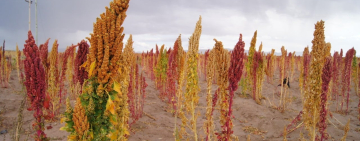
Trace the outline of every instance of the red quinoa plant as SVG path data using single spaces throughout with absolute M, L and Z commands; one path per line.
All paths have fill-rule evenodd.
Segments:
M 156 73 L 156 69 L 158 62 L 158 57 L 160 53 L 158 52 L 160 52 L 158 48 L 158 46 L 156 43 L 155 53 L 153 59 L 154 59 L 153 66 L 153 70 L 152 70 L 154 74 L 155 85 L 157 86 L 157 80 Z
M 341 62 L 340 58 L 341 59 L 339 55 L 339 52 L 336 51 L 333 55 L 332 74 L 332 84 L 333 86 L 331 92 L 332 90 L 332 99 L 336 99 L 338 95 L 338 87 L 335 87 L 339 85 L 339 81 L 338 80 L 340 72 L 338 66 L 340 60 Z
M 49 67 L 50 63 L 49 65 L 48 52 L 48 44 L 50 39 L 51 38 L 47 39 L 45 43 L 40 45 L 39 48 L 40 54 L 40 58 L 45 70 L 46 74 L 46 76 L 49 74 L 48 73 Z M 45 78 L 48 79 L 46 78 L 48 77 Z
M 263 59 L 262 55 L 260 51 L 255 51 L 255 52 L 252 65 L 252 69 L 253 73 L 252 74 L 252 78 L 254 78 L 253 81 L 253 89 L 252 87 L 253 98 L 256 102 L 256 103 L 260 104 L 261 103 L 260 98 L 261 100 L 261 95 L 258 90 L 258 88 L 257 90 L 258 84 L 256 84 L 261 82 L 258 82 L 258 78 L 260 74 L 258 73 L 256 72 L 258 72 L 260 68 L 259 66 L 263 63 Z
M 147 69 L 148 71 L 148 75 L 150 75 L 150 79 L 154 81 L 155 79 L 154 70 L 153 72 L 154 68 L 155 67 L 153 67 L 155 63 L 154 58 L 154 56 L 153 49 L 151 49 L 148 55 L 149 55 L 148 62 L 149 66 L 148 64 L 149 68 Z
M 342 68 L 343 61 L 342 57 L 343 53 L 342 48 L 339 55 L 339 53 L 335 53 L 333 57 L 333 69 L 332 71 L 333 75 L 332 80 L 333 78 L 332 85 L 333 85 L 332 92 L 333 93 L 332 97 L 336 102 L 336 111 L 339 111 L 339 99 L 340 101 L 339 95 L 342 95 L 342 90 L 338 88 L 338 86 L 342 87 L 341 78 L 342 76 L 340 72 L 344 71 L 343 70 L 343 66 Z
M 144 106 L 146 95 L 146 94 L 145 90 L 148 85 L 146 82 L 146 81 L 145 77 L 144 77 L 142 72 L 141 71 L 138 75 L 140 74 L 139 78 L 138 76 L 138 81 L 139 81 L 137 86 L 138 88 L 138 97 L 139 95 L 138 99 L 139 103 L 138 107 L 137 118 L 136 118 L 137 120 L 142 117 L 142 113 L 143 113 Z
M 230 67 L 228 71 L 229 83 L 229 104 L 228 115 L 226 119 L 225 125 L 221 128 L 223 128 L 223 133 L 225 133 L 227 138 L 224 140 L 228 140 L 230 139 L 230 135 L 233 133 L 232 126 L 233 126 L 232 123 L 231 119 L 232 117 L 232 108 L 234 93 L 238 88 L 238 84 L 241 78 L 243 70 L 244 64 L 244 51 L 245 43 L 246 42 L 242 41 L 242 34 L 240 34 L 240 36 L 239 40 L 231 54 Z
M 129 85 L 128 90 L 128 100 L 129 110 L 131 114 L 132 121 L 129 125 L 129 126 L 135 123 L 142 116 L 145 99 L 145 89 L 147 86 L 146 82 L 145 81 L 145 77 L 142 76 L 142 72 L 139 72 L 139 67 L 136 63 L 133 70 L 134 72 L 135 73 L 130 73 Z
M 326 140 L 327 140 L 329 136 L 327 132 L 326 134 L 327 122 L 327 114 L 328 112 L 327 99 L 329 88 L 329 84 L 331 80 L 332 74 L 331 57 L 327 57 L 325 61 L 324 68 L 323 66 L 322 73 L 322 92 L 320 96 L 321 99 L 320 104 L 320 116 L 318 126 L 319 124 L 319 131 L 321 135 L 320 139 L 321 141 Z
M 68 47 L 67 48 L 64 53 L 64 56 L 61 58 L 59 58 L 62 64 L 61 71 L 59 75 L 59 90 L 60 104 L 62 103 L 63 99 L 66 94 L 65 82 L 66 76 L 66 71 L 68 68 L 67 64 L 69 60 L 70 57 L 73 56 L 74 52 L 76 51 L 73 49 L 77 47 L 77 45 L 72 45 Z M 69 82 L 72 83 L 74 82 Z
M 89 44 L 84 40 L 83 40 L 79 43 L 78 44 L 78 50 L 75 59 L 75 70 L 74 68 L 75 74 L 75 80 L 74 78 L 75 83 L 79 82 L 80 84 L 80 86 L 82 86 L 84 82 L 84 80 L 88 79 L 88 73 L 85 69 L 84 67 L 79 67 L 86 62 L 88 53 L 89 53 Z
M 346 54 L 346 56 L 344 62 L 344 69 L 342 77 L 342 93 L 343 99 L 341 103 L 341 110 L 343 110 L 344 100 L 346 95 L 346 113 L 348 112 L 349 96 L 350 89 L 351 73 L 351 66 L 353 58 L 355 51 L 353 47 L 352 49 L 348 50 Z
M 36 141 L 40 141 L 49 140 L 44 132 L 44 120 L 49 117 L 43 114 L 43 110 L 48 110 L 49 106 L 49 100 L 50 102 L 49 96 L 46 95 L 45 70 L 41 62 L 40 56 L 40 52 L 38 48 L 32 35 L 31 30 L 28 33 L 28 38 L 25 42 L 23 51 L 26 57 L 24 61 L 25 75 L 26 76 L 24 84 L 25 84 L 27 92 L 28 100 L 30 103 L 29 111 L 34 111 L 35 122 L 33 125 L 33 127 L 36 131 L 34 138 Z
M 167 75 L 166 90 L 168 98 L 168 103 L 172 105 L 172 108 L 175 112 L 176 110 L 176 86 L 177 70 L 177 61 L 176 56 L 178 53 L 178 40 L 176 40 L 174 44 L 174 48 L 171 52 L 168 59 L 168 64 Z

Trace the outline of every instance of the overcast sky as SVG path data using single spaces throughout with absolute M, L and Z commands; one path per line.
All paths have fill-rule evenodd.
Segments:
M 216 0 L 131 0 L 124 24 L 125 42 L 129 34 L 133 35 L 135 51 L 140 52 L 149 50 L 157 44 L 172 47 L 177 37 L 181 33 L 184 48 L 188 49 L 188 39 L 194 30 L 196 22 L 201 14 L 203 27 L 200 42 L 200 49 L 211 49 L 214 44 L 213 38 L 222 41 L 225 48 L 233 48 L 242 32 L 247 51 L 254 31 L 258 30 L 257 47 L 263 42 L 263 50 L 269 51 L 273 48 L 279 53 L 282 45 L 289 51 L 303 51 L 305 46 L 312 46 L 311 42 L 313 38 L 314 24 L 321 19 L 325 21 L 325 28 L 326 42 L 332 43 L 332 53 L 341 49 L 347 50 L 353 47 L 360 50 L 360 1 L 356 0 L 246 0 L 228 0 L 224 1 Z M 78 43 L 92 32 L 94 22 L 99 15 L 105 11 L 105 6 L 109 5 L 110 0 L 38 0 L 38 27 L 39 43 L 44 43 L 47 38 L 51 38 L 50 45 L 58 38 L 59 50 L 63 51 L 69 45 Z M 14 49 L 17 42 L 21 50 L 27 37 L 28 25 L 28 3 L 23 0 L 0 0 L 0 41 L 6 40 L 6 49 Z M 35 7 L 34 2 L 31 6 L 31 28 L 35 35 Z

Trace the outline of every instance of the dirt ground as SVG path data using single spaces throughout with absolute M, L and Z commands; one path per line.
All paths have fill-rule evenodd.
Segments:
M 269 141 L 279 141 L 283 140 L 282 134 L 284 127 L 290 123 L 298 115 L 302 108 L 301 98 L 298 80 L 299 72 L 295 72 L 293 81 L 289 83 L 292 87 L 288 90 L 291 103 L 283 114 L 272 107 L 270 102 L 275 105 L 279 105 L 279 97 L 276 93 L 280 91 L 280 87 L 276 87 L 278 83 L 271 84 L 264 80 L 262 95 L 267 99 L 262 100 L 262 104 L 258 105 L 251 97 L 245 98 L 240 92 L 240 88 L 236 91 L 233 104 L 233 113 L 234 135 L 239 137 L 240 140 L 246 140 L 246 136 L 250 135 L 252 141 L 258 141 L 262 140 Z M 174 140 L 173 132 L 174 134 L 175 119 L 172 113 L 167 112 L 167 104 L 158 98 L 159 93 L 155 86 L 154 82 L 147 78 L 146 99 L 143 117 L 139 119 L 136 123 L 131 126 L 132 131 L 129 141 L 169 141 Z M 21 101 L 24 93 L 21 89 L 22 87 L 18 81 L 16 70 L 11 73 L 10 88 L 0 88 L 0 111 L 4 111 L 0 116 L 3 121 L 0 125 L 0 131 L 7 130 L 8 133 L 0 135 L 0 140 L 10 141 L 12 129 L 18 115 Z M 347 136 L 348 141 L 360 141 L 360 122 L 358 118 L 357 106 L 359 101 L 359 97 L 355 95 L 355 92 L 352 87 L 349 108 L 350 113 L 346 116 L 335 112 L 335 106 L 334 101 L 330 101 L 330 110 L 334 118 L 329 118 L 327 131 L 330 136 L 329 140 L 339 141 L 344 134 L 343 127 L 350 118 L 350 129 Z M 197 120 L 198 133 L 200 140 L 204 138 L 204 131 L 203 127 L 205 119 L 206 95 L 206 82 L 202 76 L 200 79 L 200 86 L 201 90 L 199 94 L 200 100 L 197 109 L 201 114 Z M 23 131 L 21 135 L 21 140 L 26 140 L 29 134 L 28 140 L 34 140 L 30 137 L 35 133 L 32 129 L 33 116 L 32 112 L 27 111 L 25 107 L 23 114 Z M 68 133 L 58 129 L 65 125 L 58 122 L 51 124 L 53 128 L 45 131 L 46 135 L 53 140 L 59 140 L 66 141 Z M 306 138 L 308 133 L 304 128 L 300 128 L 290 133 L 287 136 L 288 141 L 299 140 L 300 132 L 303 132 Z M 215 130 L 220 132 L 219 117 L 219 112 L 215 109 L 214 116 Z M 279 77 L 275 74 L 273 82 L 279 82 Z M 214 84 L 212 88 L 214 92 L 217 86 Z M 193 132 L 188 131 L 190 139 Z

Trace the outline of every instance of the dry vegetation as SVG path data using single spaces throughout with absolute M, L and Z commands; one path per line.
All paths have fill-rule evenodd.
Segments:
M 123 140 L 219 140 L 223 141 L 240 140 L 347 140 L 360 140 L 360 100 L 359 96 L 360 64 L 354 48 L 347 51 L 345 57 L 342 50 L 330 55 L 331 44 L 325 41 L 325 21 L 317 21 L 311 47 L 305 47 L 302 56 L 287 51 L 283 45 L 281 48 L 282 56 L 275 56 L 275 48 L 268 54 L 262 51 L 263 43 L 256 50 L 257 32 L 256 30 L 249 44 L 249 52 L 245 54 L 246 44 L 241 35 L 231 51 L 226 50 L 221 41 L 215 40 L 214 47 L 204 53 L 199 53 L 199 45 L 202 29 L 200 17 L 195 26 L 194 32 L 189 39 L 189 51 L 183 51 L 181 35 L 176 39 L 173 48 L 167 48 L 163 45 L 139 54 L 133 51 L 133 39 L 130 35 L 125 45 L 123 41 L 125 36 L 122 25 L 126 17 L 126 12 L 129 7 L 129 0 L 114 0 L 94 23 L 93 33 L 87 38 L 90 44 L 83 40 L 75 45 L 68 46 L 65 52 L 58 52 L 58 40 L 54 41 L 50 53 L 48 46 L 49 40 L 37 47 L 30 30 L 23 50 L 9 51 L 5 50 L 5 40 L 0 49 L 0 130 L 6 140 Z

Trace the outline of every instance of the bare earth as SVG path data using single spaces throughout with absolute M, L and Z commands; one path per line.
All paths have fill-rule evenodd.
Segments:
M 289 124 L 299 113 L 302 109 L 302 105 L 298 80 L 299 72 L 295 72 L 294 79 L 290 84 L 289 96 L 292 101 L 285 112 L 282 113 L 270 106 L 269 99 L 272 104 L 279 105 L 279 97 L 276 93 L 280 92 L 280 87 L 276 88 L 279 81 L 278 75 L 274 75 L 274 85 L 264 81 L 262 95 L 268 99 L 262 101 L 262 105 L 258 105 L 251 97 L 245 98 L 240 93 L 240 87 L 235 94 L 233 106 L 233 113 L 234 135 L 239 137 L 240 140 L 246 140 L 247 135 L 250 135 L 252 141 L 258 141 L 262 140 L 271 141 L 279 141 L 283 140 L 282 134 L 285 126 Z M 136 123 L 131 126 L 132 132 L 129 141 L 169 141 L 174 140 L 174 126 L 175 119 L 172 113 L 168 112 L 167 104 L 158 98 L 159 93 L 155 86 L 154 82 L 147 78 L 148 87 L 146 89 L 146 101 L 144 111 L 147 115 L 143 114 L 143 117 L 139 119 Z M 11 73 L 10 88 L 0 88 L 0 111 L 5 111 L 0 117 L 3 121 L 0 127 L 0 131 L 6 129 L 8 133 L 0 135 L 0 141 L 2 138 L 7 141 L 11 140 L 10 135 L 17 117 L 20 105 L 24 92 L 21 92 L 21 86 L 18 80 L 16 70 Z M 359 97 L 355 95 L 355 92 L 352 87 L 349 108 L 350 113 L 347 115 L 342 115 L 335 112 L 335 108 L 334 101 L 330 101 L 330 110 L 334 118 L 329 118 L 327 131 L 330 136 L 330 140 L 339 141 L 344 134 L 343 128 L 350 117 L 350 130 L 347 137 L 348 141 L 360 141 L 360 122 L 358 118 L 357 106 L 359 102 Z M 206 94 L 206 82 L 202 76 L 200 82 L 201 90 L 199 94 L 200 98 L 199 104 L 197 109 L 200 113 L 197 123 L 199 138 L 204 139 L 204 133 L 203 124 L 205 120 Z M 34 140 L 30 137 L 35 133 L 32 129 L 33 113 L 24 109 L 23 129 L 25 129 L 21 136 L 21 140 L 26 140 L 27 134 L 31 134 L 28 140 Z M 59 140 L 66 141 L 68 133 L 58 129 L 64 125 L 58 122 L 51 125 L 54 128 L 44 131 L 51 140 Z M 288 141 L 299 140 L 301 130 L 304 134 L 308 139 L 307 132 L 304 128 L 300 128 L 290 133 L 287 136 Z M 220 131 L 219 118 L 219 112 L 215 109 L 214 116 L 214 122 L 216 125 L 216 131 Z M 259 130 L 258 134 L 254 133 L 245 132 L 244 129 L 250 126 Z M 192 132 L 188 131 L 189 135 L 192 141 Z M 213 88 L 214 92 L 217 87 L 214 83 Z M 178 118 L 178 123 L 181 121 Z

